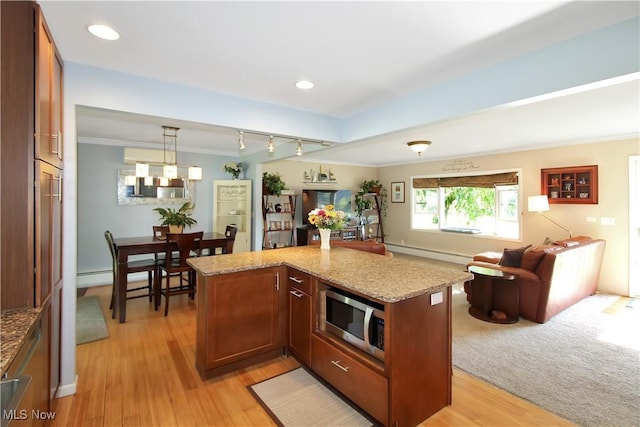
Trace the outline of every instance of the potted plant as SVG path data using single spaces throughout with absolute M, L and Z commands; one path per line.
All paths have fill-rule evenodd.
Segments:
M 185 226 L 190 227 L 198 222 L 191 216 L 195 206 L 189 202 L 185 202 L 179 209 L 165 208 L 158 207 L 153 209 L 155 211 L 159 213 L 161 217 L 161 225 L 169 226 L 169 233 L 181 233 Z
M 376 180 L 366 180 L 362 182 L 359 188 L 359 192 L 362 192 L 363 194 L 370 193 L 381 194 L 382 189 L 382 185 L 379 180 L 375 179 Z
M 373 200 L 370 198 L 364 196 L 368 194 L 375 194 L 381 196 L 379 199 L 380 211 L 386 216 L 387 201 L 386 200 L 387 192 L 378 179 L 373 180 L 366 180 L 361 183 L 355 196 L 356 212 L 357 216 L 362 220 L 362 212 L 373 207 Z
M 231 162 L 224 165 L 224 171 L 231 174 L 233 179 L 236 180 L 238 179 L 240 174 L 242 170 L 242 163 Z
M 279 173 L 263 172 L 263 194 L 268 195 L 272 195 L 279 196 L 283 193 L 281 192 L 286 189 L 286 185 L 282 179 Z

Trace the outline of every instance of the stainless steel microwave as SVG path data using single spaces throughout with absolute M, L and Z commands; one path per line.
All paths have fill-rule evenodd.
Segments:
M 376 303 L 335 288 L 320 288 L 319 297 L 318 323 L 320 330 L 328 332 L 342 339 L 352 345 L 370 354 L 380 360 L 384 361 L 384 335 L 385 315 L 383 306 Z

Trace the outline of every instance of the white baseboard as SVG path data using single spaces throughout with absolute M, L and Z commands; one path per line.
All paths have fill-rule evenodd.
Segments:
M 76 375 L 73 383 L 59 386 L 56 396 L 56 398 L 59 398 L 75 394 L 77 389 L 77 386 L 78 376 Z
M 431 250 L 428 249 L 411 247 L 386 243 L 387 248 L 390 252 L 394 252 L 442 261 L 456 264 L 465 265 L 472 261 L 472 256 L 460 254 Z
M 111 285 L 113 278 L 111 271 L 99 271 L 95 272 L 88 272 L 77 274 L 77 288 L 93 287 L 96 286 Z M 130 281 L 146 281 L 148 277 L 148 272 L 140 272 L 138 273 L 133 273 L 129 274 L 128 279 Z

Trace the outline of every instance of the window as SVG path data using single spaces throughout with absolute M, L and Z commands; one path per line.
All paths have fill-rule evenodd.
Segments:
M 519 238 L 519 189 L 516 172 L 458 177 L 415 178 L 413 182 L 412 199 L 412 228 L 417 229 L 445 231 L 487 235 L 509 238 Z

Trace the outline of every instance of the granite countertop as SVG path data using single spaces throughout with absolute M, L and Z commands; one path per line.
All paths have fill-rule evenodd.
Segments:
M 195 258 L 188 260 L 189 264 L 204 275 L 208 276 L 238 272 L 283 265 L 290 266 L 341 286 L 385 302 L 392 303 L 411 298 L 426 293 L 431 293 L 474 278 L 466 271 L 435 265 L 426 266 L 423 262 L 395 258 L 347 248 L 335 247 L 328 250 L 322 250 L 317 246 L 303 246 L 252 252 Z
M 5 373 L 16 356 L 19 352 L 37 320 L 41 312 L 41 308 L 26 308 L 24 309 L 19 309 L 2 311 L 0 319 L 0 376 Z

